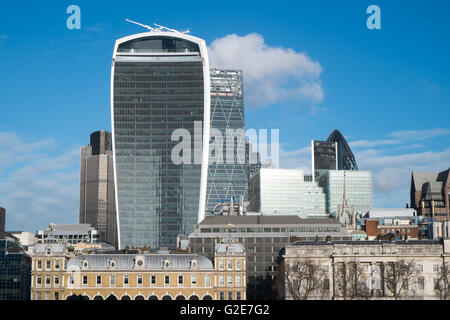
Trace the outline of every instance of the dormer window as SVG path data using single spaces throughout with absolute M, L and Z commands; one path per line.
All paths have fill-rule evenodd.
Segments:
M 166 260 L 164 260 L 163 264 L 163 268 L 165 269 L 169 269 L 170 267 L 170 262 L 167 258 Z
M 47 255 L 51 255 L 52 249 L 51 251 L 51 247 L 47 247 L 46 249 L 46 253 Z
M 194 259 L 190 261 L 190 268 L 192 269 L 196 269 L 197 267 L 197 261 L 198 260 Z
M 89 268 L 89 263 L 87 259 L 84 259 L 82 262 L 82 269 L 85 270 Z
M 144 261 L 145 257 L 143 256 L 136 256 L 134 262 L 135 262 L 135 266 L 134 266 L 135 268 L 142 269 L 144 267 L 145 263 L 144 264 L 145 260 Z
M 109 262 L 109 268 L 112 269 L 116 269 L 117 264 L 115 260 L 113 259 L 112 258 Z

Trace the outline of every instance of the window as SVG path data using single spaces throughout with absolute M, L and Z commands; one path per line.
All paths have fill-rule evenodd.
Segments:
M 111 275 L 110 278 L 110 286 L 114 286 L 116 284 L 116 280 L 115 275 Z
M 151 283 L 152 285 L 156 285 L 156 277 L 157 276 L 153 275 L 151 277 Z
M 419 277 L 418 280 L 418 286 L 420 290 L 424 290 L 424 277 Z
M 181 285 L 183 284 L 183 277 L 184 276 L 180 275 L 178 277 L 178 284 Z
M 228 286 L 232 286 L 233 282 L 233 278 L 232 275 L 228 275 L 227 278 L 227 284 Z
M 228 300 L 233 300 L 233 292 L 229 291 L 228 294 Z
M 222 285 L 223 287 L 224 283 L 224 275 L 219 275 L 219 285 Z
M 124 275 L 123 280 L 124 286 L 128 286 L 129 284 L 129 279 L 128 275 Z
M 323 267 L 323 271 L 325 272 L 329 272 L 329 266 L 328 265 L 324 265 Z
M 102 284 L 102 279 L 101 275 L 97 275 L 96 280 L 97 287 L 98 286 Z
M 209 275 L 206 275 L 205 278 L 205 286 L 210 286 L 211 284 L 211 279 Z
M 325 290 L 329 290 L 330 286 L 330 284 L 329 279 L 324 279 L 324 288 Z
M 237 260 L 236 263 L 236 270 L 240 270 L 241 268 L 241 260 Z
M 241 285 L 241 277 L 240 275 L 236 275 L 235 278 L 237 288 L 238 287 L 242 286 Z
M 46 270 L 50 270 L 51 268 L 51 260 L 46 260 Z
M 74 277 L 75 276 L 71 275 L 69 277 L 69 284 L 72 285 L 74 284 Z
M 54 292 L 54 300 L 59 300 L 59 292 Z
M 45 279 L 45 285 L 47 286 L 51 284 L 50 276 L 46 276 Z
M 57 258 L 55 261 L 55 270 L 59 270 L 60 266 L 60 262 Z
M 45 300 L 50 300 L 50 292 L 45 292 Z
M 87 286 L 88 282 L 88 276 L 84 275 L 83 278 L 83 286 Z
M 439 270 L 439 265 L 433 265 L 433 270 L 434 272 L 438 272 Z
M 55 286 L 59 286 L 60 282 L 59 279 L 60 281 L 59 275 L 56 275 L 54 278 L 54 284 Z
M 169 275 L 165 275 L 165 285 L 169 285 L 170 283 L 170 276 Z
M 37 276 L 36 279 L 36 284 L 37 286 L 41 286 L 42 284 L 42 277 L 41 276 Z
M 418 264 L 417 267 L 417 271 L 422 272 L 423 272 L 423 265 L 422 264 Z
M 197 283 L 197 276 L 196 275 L 192 275 L 191 278 L 191 283 L 192 285 L 196 285 Z
M 228 262 L 227 268 L 229 269 L 227 270 L 232 270 L 233 268 L 232 264 L 233 266 L 232 260 L 228 260 L 227 262 Z
M 42 296 L 41 292 L 36 292 L 36 300 L 42 300 Z
M 241 300 L 241 292 L 239 291 L 237 292 L 236 293 L 236 300 Z
M 224 300 L 225 299 L 224 296 L 224 292 L 220 291 L 222 292 L 219 292 L 219 298 L 220 300 Z
M 143 279 L 142 275 L 138 275 L 137 278 L 137 284 L 138 286 L 142 286 L 143 284 Z
M 36 266 L 37 270 L 42 270 L 42 260 L 38 260 L 37 263 L 37 268 Z
M 223 260 L 219 260 L 219 270 L 224 270 L 224 261 Z

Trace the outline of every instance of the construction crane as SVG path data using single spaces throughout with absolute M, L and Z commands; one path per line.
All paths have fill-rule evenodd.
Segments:
M 176 33 L 180 33 L 185 34 L 190 32 L 189 30 L 181 31 L 180 31 L 170 28 L 154 23 L 154 26 L 156 27 L 153 27 L 139 23 L 140 22 L 133 21 L 129 19 L 124 19 L 128 22 L 138 25 L 147 29 L 151 31 L 151 32 L 160 31 L 172 32 Z

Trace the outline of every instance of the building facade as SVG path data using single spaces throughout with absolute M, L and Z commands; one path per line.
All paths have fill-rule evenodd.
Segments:
M 302 169 L 282 169 L 262 168 L 255 174 L 250 181 L 249 191 L 251 195 L 249 211 L 254 212 L 259 212 L 263 215 L 296 215 L 303 218 L 314 217 L 324 217 L 329 216 L 326 211 L 326 198 L 323 190 L 316 182 L 308 181 Z
M 0 207 L 0 232 L 5 232 L 5 224 L 6 214 L 6 210 L 4 208 Z
M 277 260 L 280 250 L 294 240 L 324 240 L 328 237 L 341 240 L 351 240 L 352 236 L 334 219 L 302 219 L 297 216 L 241 216 L 211 216 L 207 217 L 195 227 L 195 231 L 189 235 L 189 249 L 191 253 L 203 255 L 210 259 L 214 258 L 214 247 L 216 242 L 231 236 L 244 246 L 247 259 L 247 300 L 258 300 L 263 299 L 268 300 L 276 298 L 274 287 L 277 280 Z
M 31 258 L 26 253 L 16 238 L 10 234 L 0 231 L 0 300 L 30 300 L 31 269 Z
M 41 249 L 33 257 L 33 284 L 31 294 L 32 300 L 62 300 L 71 299 L 75 296 L 88 300 L 246 300 L 246 283 L 245 270 L 246 266 L 245 253 L 242 246 L 237 243 L 225 242 L 216 245 L 214 263 L 202 256 L 193 254 L 171 254 L 167 251 L 154 254 L 94 254 L 71 256 L 65 256 L 63 247 L 59 247 L 43 244 Z
M 372 206 L 372 176 L 370 171 L 361 171 L 353 170 L 349 171 L 343 170 L 328 170 L 321 175 L 318 179 L 319 186 L 322 187 L 326 195 L 326 208 L 327 212 L 334 216 L 338 217 L 338 210 L 342 207 L 344 199 L 344 189 L 345 191 L 345 197 L 350 207 L 354 210 L 355 214 L 360 215 L 365 214 Z
M 354 156 L 352 151 L 345 138 L 338 130 L 334 130 L 327 139 L 328 142 L 335 142 L 337 146 L 337 160 L 338 158 L 337 166 L 338 164 L 337 170 L 359 170 Z
M 112 64 L 111 91 L 113 149 L 116 184 L 116 200 L 119 248 L 148 246 L 154 249 L 163 246 L 175 248 L 177 235 L 192 233 L 194 224 L 203 218 L 205 210 L 209 144 L 210 116 L 210 71 L 205 41 L 173 30 L 148 28 L 152 31 L 125 37 L 117 40 L 115 45 Z
M 81 147 L 80 156 L 80 189 L 79 224 L 90 224 L 99 231 L 100 239 L 114 246 L 117 246 L 117 220 L 115 208 L 114 172 L 113 168 L 112 145 L 112 137 L 110 132 L 102 131 L 93 132 L 90 137 L 90 145 Z
M 413 171 L 411 177 L 410 206 L 417 210 L 418 215 L 434 220 L 439 221 L 450 220 L 450 169 L 441 172 L 425 173 Z
M 320 267 L 320 284 L 305 298 L 313 299 L 440 299 L 441 295 L 437 291 L 440 275 L 440 271 L 444 265 L 448 266 L 450 255 L 450 239 L 438 241 L 431 240 L 391 241 L 358 241 L 296 242 L 287 246 L 282 256 L 283 270 L 292 270 L 297 265 L 307 262 Z M 283 282 L 284 286 L 282 290 L 285 299 L 294 299 L 297 290 L 289 289 L 289 282 L 292 282 L 296 274 L 285 272 Z M 341 270 L 345 270 L 354 277 L 354 286 L 357 290 L 352 289 Z M 349 273 L 351 265 L 357 272 Z M 393 272 L 397 266 L 397 273 Z
M 79 242 L 92 243 L 100 242 L 101 240 L 98 232 L 92 225 L 88 224 L 55 224 L 51 223 L 47 229 L 36 231 L 36 242 L 42 243 L 48 241 L 48 239 L 53 238 L 57 239 L 59 242 L 68 244 L 69 245 L 75 245 L 79 243 Z
M 210 134 L 211 136 L 206 199 L 206 215 L 210 215 L 216 206 L 225 199 L 231 200 L 235 203 L 241 202 L 247 196 L 248 182 L 248 165 L 246 161 L 245 121 L 244 114 L 243 91 L 243 84 L 242 71 L 211 69 L 210 73 L 211 85 L 211 129 Z

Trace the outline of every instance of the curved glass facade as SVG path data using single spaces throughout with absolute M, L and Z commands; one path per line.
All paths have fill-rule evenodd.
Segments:
M 149 36 L 129 41 L 119 45 L 113 61 L 113 96 L 113 131 L 116 180 L 116 194 L 118 206 L 118 220 L 120 248 L 128 246 L 157 248 L 163 246 L 175 248 L 177 235 L 191 233 L 198 218 L 201 177 L 201 164 L 173 164 L 171 157 L 172 150 L 180 141 L 170 141 L 173 131 L 180 128 L 188 130 L 192 137 L 193 155 L 202 150 L 196 150 L 194 144 L 194 122 L 203 123 L 205 106 L 204 93 L 205 89 L 204 60 L 200 55 L 197 43 L 173 37 Z M 164 55 L 168 52 L 173 52 L 169 57 Z
M 329 142 L 336 142 L 338 147 L 338 170 L 359 170 L 354 156 L 346 140 L 342 134 L 338 130 L 334 130 L 330 135 L 327 140 Z

